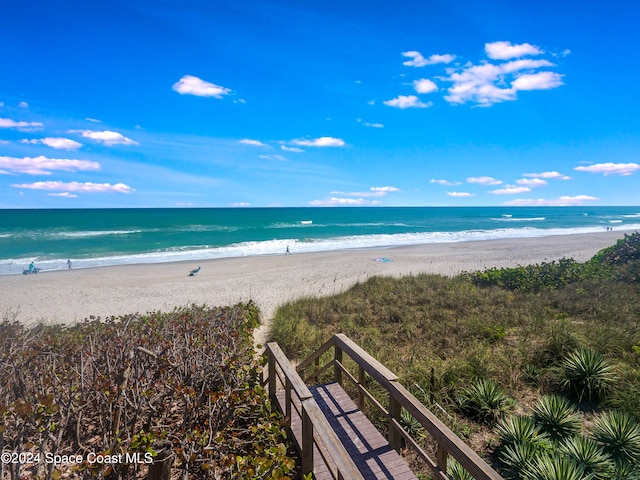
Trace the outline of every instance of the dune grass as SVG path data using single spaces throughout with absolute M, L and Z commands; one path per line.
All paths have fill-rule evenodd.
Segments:
M 584 263 L 567 260 L 534 266 L 464 274 L 453 278 L 426 274 L 397 278 L 373 277 L 340 294 L 322 298 L 305 298 L 282 306 L 276 313 L 269 338 L 279 344 L 290 358 L 303 359 L 335 333 L 345 333 L 399 376 L 402 382 L 420 398 L 428 398 L 444 407 L 454 420 L 454 431 L 467 437 L 473 448 L 492 456 L 499 441 L 492 424 L 505 416 L 507 402 L 497 402 L 495 411 L 474 412 L 469 386 L 489 381 L 518 403 L 513 410 L 516 414 L 532 414 L 535 403 L 545 395 L 564 395 L 574 404 L 583 424 L 598 412 L 614 409 L 640 422 L 640 285 L 637 268 L 640 257 L 640 236 L 636 232 Z M 592 363 L 585 365 L 579 363 L 581 355 Z M 589 378 L 580 378 L 583 372 L 591 372 Z

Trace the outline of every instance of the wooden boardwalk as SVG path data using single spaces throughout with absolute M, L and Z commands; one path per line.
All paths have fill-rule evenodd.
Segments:
M 416 476 L 411 471 L 403 458 L 392 448 L 384 437 L 357 407 L 341 386 L 337 382 L 309 388 L 315 400 L 365 479 L 383 479 L 416 480 Z M 314 447 L 314 478 L 320 480 L 333 478 L 331 471 L 336 469 L 334 465 L 327 466 L 319 452 L 317 447 Z M 299 445 L 302 440 L 302 429 L 300 416 L 292 408 L 291 429 Z M 277 395 L 280 404 L 284 411 L 284 391 L 279 391 Z

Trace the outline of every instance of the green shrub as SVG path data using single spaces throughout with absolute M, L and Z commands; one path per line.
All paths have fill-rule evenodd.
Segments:
M 640 464 L 640 424 L 631 416 L 625 413 L 619 412 L 614 410 L 600 415 L 594 422 L 592 428 L 592 436 L 594 440 L 603 446 L 604 451 L 612 457 L 614 461 L 636 465 Z
M 473 480 L 473 476 L 467 471 L 464 468 L 459 462 L 452 458 L 448 461 L 447 468 L 447 477 L 451 480 Z
M 537 424 L 540 425 L 542 432 L 547 433 L 552 440 L 557 441 L 570 437 L 578 433 L 581 427 L 581 417 L 576 413 L 576 409 L 571 405 L 567 399 L 558 395 L 545 395 L 538 400 L 534 406 L 533 416 Z
M 531 416 L 513 415 L 499 421 L 497 425 L 497 431 L 502 447 L 506 447 L 515 445 L 528 443 L 538 448 L 547 449 L 550 445 L 549 437 L 546 433 L 542 432 L 540 427 Z
M 568 458 L 564 457 L 550 456 L 541 456 L 534 459 L 522 473 L 523 480 L 588 480 L 593 477 L 585 474 L 585 469 Z
M 580 402 L 584 397 L 589 401 L 593 401 L 601 398 L 607 391 L 615 378 L 612 367 L 607 363 L 602 354 L 589 349 L 583 349 L 574 352 L 567 357 L 564 362 L 564 373 L 566 382 L 572 390 L 577 396 Z
M 481 379 L 463 391 L 459 399 L 459 406 L 464 413 L 471 418 L 487 424 L 494 424 L 515 406 L 515 400 L 508 396 L 503 389 L 494 382 L 486 379 Z
M 604 451 L 603 447 L 590 438 L 582 436 L 576 436 L 565 440 L 559 447 L 558 452 L 560 455 L 568 458 L 578 465 L 583 467 L 586 474 L 592 474 L 596 479 L 603 480 L 607 480 L 613 477 L 615 470 L 614 462 L 610 456 Z

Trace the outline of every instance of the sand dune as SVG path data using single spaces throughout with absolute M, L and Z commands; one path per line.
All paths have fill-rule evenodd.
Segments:
M 424 245 L 383 249 L 350 250 L 316 253 L 220 259 L 200 262 L 202 269 L 196 276 L 189 277 L 188 272 L 199 264 L 189 263 L 174 263 L 118 266 L 78 270 L 46 272 L 35 275 L 0 276 L 0 314 L 17 313 L 17 319 L 23 322 L 72 323 L 92 315 L 101 317 L 159 310 L 170 310 L 177 306 L 193 304 L 227 305 L 252 299 L 262 311 L 264 325 L 256 334 L 259 341 L 263 340 L 269 321 L 280 304 L 305 296 L 330 295 L 345 290 L 355 283 L 376 275 L 398 276 L 425 272 L 453 275 L 465 270 L 470 271 L 484 268 L 523 265 L 569 257 L 583 262 L 601 249 L 614 243 L 624 234 L 620 231 L 592 234 Z M 390 262 L 374 261 L 380 257 L 389 258 Z

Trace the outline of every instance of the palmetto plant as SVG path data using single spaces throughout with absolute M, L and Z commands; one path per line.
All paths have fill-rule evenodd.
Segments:
M 520 479 L 523 472 L 530 470 L 532 463 L 542 455 L 547 455 L 547 452 L 541 449 L 540 446 L 532 443 L 516 443 L 503 448 L 500 453 L 499 458 L 503 465 L 507 467 L 505 474 L 509 478 Z
M 592 436 L 595 441 L 602 445 L 604 451 L 610 455 L 616 463 L 636 465 L 640 464 L 640 424 L 631 416 L 625 413 L 617 411 L 610 411 L 602 414 L 594 421 L 592 429 Z
M 561 444 L 558 449 L 558 453 L 562 456 L 570 459 L 575 463 L 584 467 L 586 473 L 594 475 L 596 479 L 603 480 L 612 479 L 615 471 L 613 459 L 604 451 L 603 447 L 590 438 L 582 436 L 576 436 L 568 439 Z
M 485 423 L 492 424 L 501 418 L 514 407 L 515 401 L 505 393 L 505 391 L 494 382 L 487 379 L 481 379 L 470 386 L 468 389 L 464 390 L 459 400 L 461 410 L 472 418 L 479 420 Z
M 612 367 L 608 364 L 602 354 L 588 349 L 584 349 L 575 351 L 566 358 L 564 362 L 564 373 L 566 382 L 577 395 L 580 402 L 585 396 L 588 401 L 598 400 L 606 392 L 613 381 L 615 377 Z
M 579 465 L 569 458 L 545 455 L 538 457 L 528 465 L 527 469 L 522 472 L 522 480 L 591 480 L 595 478 L 592 474 L 586 473 L 584 467 Z
M 473 476 L 467 471 L 463 468 L 461 464 L 454 459 L 449 459 L 447 467 L 447 477 L 451 480 L 473 480 Z
M 565 398 L 558 395 L 544 395 L 534 406 L 534 410 L 533 415 L 536 422 L 540 426 L 542 431 L 548 434 L 551 439 L 557 441 L 570 437 L 578 433 L 581 427 L 581 418 L 576 412 L 575 407 Z
M 546 447 L 550 445 L 548 435 L 543 433 L 532 417 L 520 415 L 513 415 L 502 420 L 498 423 L 497 428 L 500 441 L 503 447 L 527 443 L 536 446 Z

